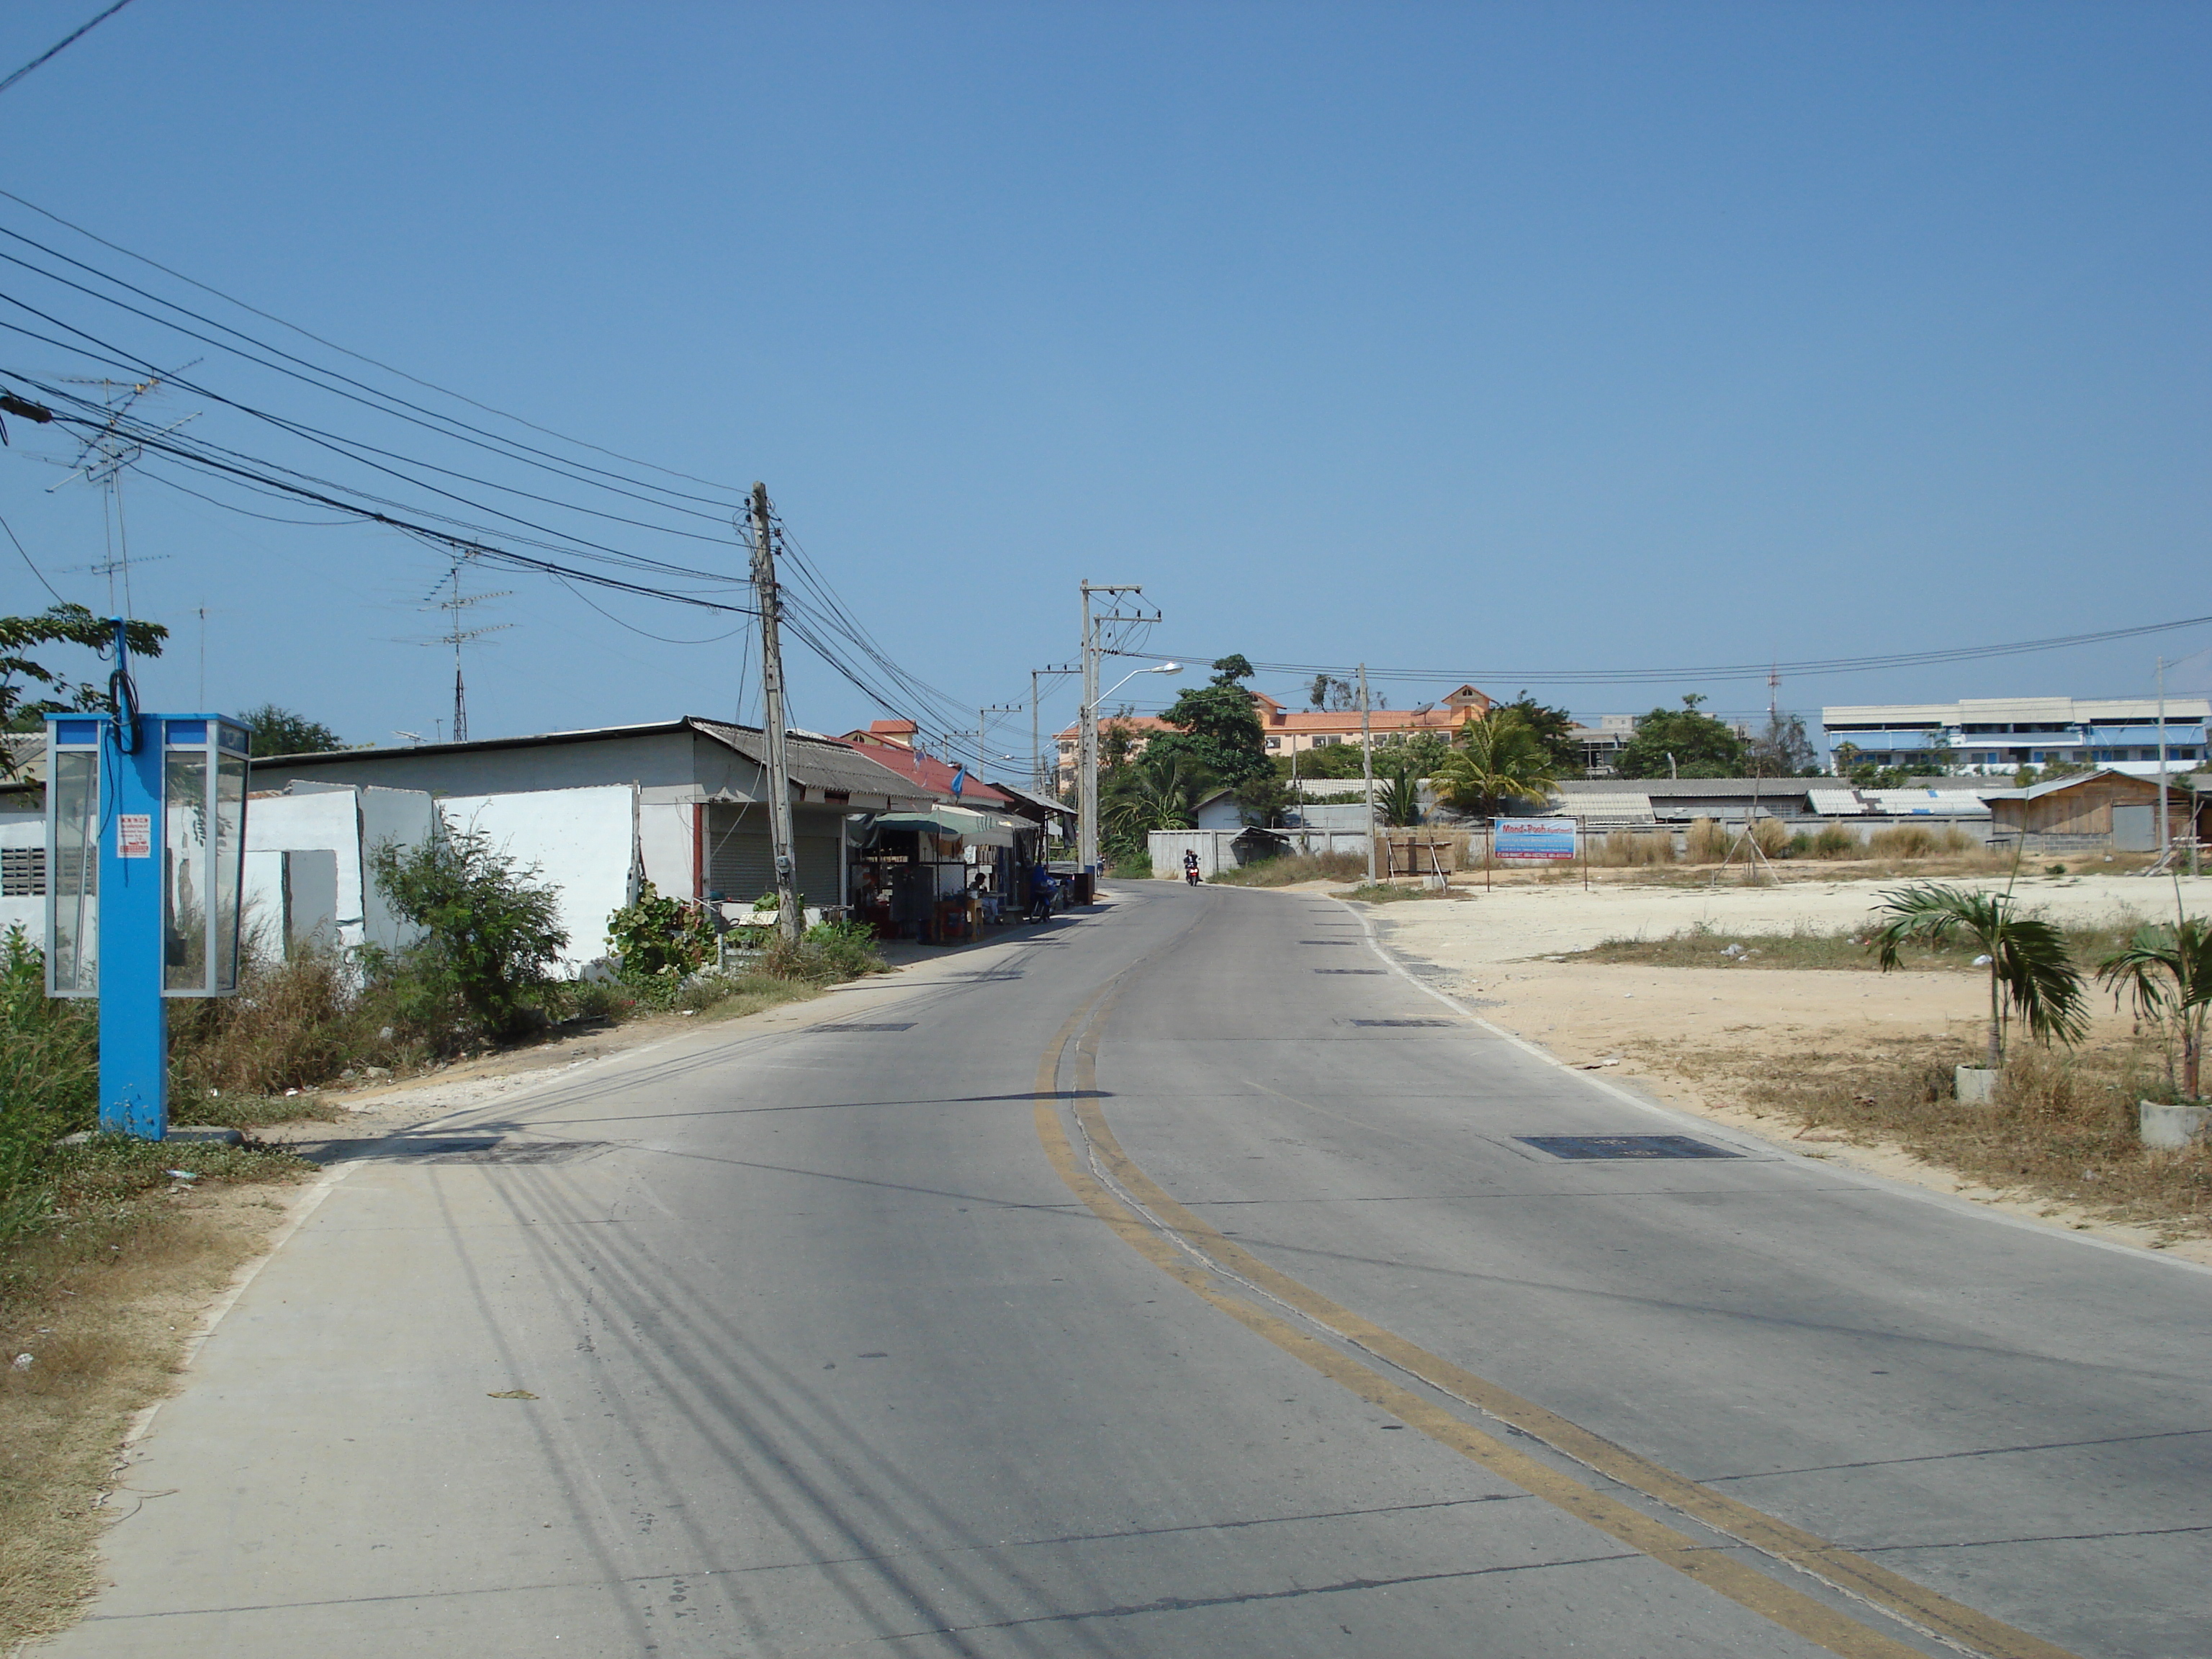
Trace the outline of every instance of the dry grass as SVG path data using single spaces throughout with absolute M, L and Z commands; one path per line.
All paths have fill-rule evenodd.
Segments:
M 1263 888 L 1281 887 L 1323 879 L 1346 880 L 1364 876 L 1368 865 L 1364 857 L 1357 854 L 1332 852 L 1317 854 L 1291 854 L 1218 873 L 1211 879 L 1216 884 Z
M 1953 1097 L 1953 1067 L 1978 1061 L 1978 1045 L 1960 1038 L 1905 1036 L 1855 1039 L 1847 1049 L 1792 1049 L 1787 1066 L 1777 1066 L 1770 1046 L 1667 1045 L 1653 1057 L 1680 1076 L 1697 1080 L 1711 1098 L 1734 1100 L 1758 1115 L 1777 1116 L 1803 1132 L 1820 1128 L 1861 1144 L 1889 1143 L 1991 1188 L 2046 1202 L 2083 1206 L 2102 1221 L 2153 1224 L 2168 1239 L 2212 1233 L 2212 1147 L 2165 1153 L 2141 1146 L 2135 1102 L 2164 1089 L 2165 1063 L 2154 1040 L 2139 1036 L 2087 1044 L 2072 1051 L 2015 1044 L 1993 1107 L 1962 1107 Z
M 1827 931 L 1805 927 L 1788 934 L 1729 933 L 1698 925 L 1686 931 L 1657 939 L 1619 939 L 1603 941 L 1584 951 L 1559 956 L 1555 960 L 1674 967 L 1879 970 L 1871 921 Z M 2098 921 L 2067 922 L 2062 928 L 2071 958 L 2087 975 L 2096 962 L 2116 950 L 2143 918 L 2124 909 Z M 1979 948 L 1966 939 L 1954 939 L 1934 945 L 1915 943 L 1899 951 L 1901 965 L 1907 969 L 1950 969 L 1980 973 L 1972 962 Z
M 57 1170 L 58 1208 L 52 1224 L 12 1245 L 0 1266 L 0 1647 L 66 1626 L 93 1586 L 98 1531 L 126 1502 L 102 1502 L 129 1417 L 169 1390 L 199 1308 L 262 1243 L 282 1210 L 264 1183 L 301 1179 L 312 1168 L 283 1153 L 224 1147 L 103 1141 L 70 1151 Z M 201 1171 L 196 1184 L 169 1180 L 165 1168 Z M 20 1371 L 10 1362 L 25 1353 L 32 1364 Z
M 1425 885 L 1376 882 L 1362 884 L 1350 890 L 1331 893 L 1331 897 L 1371 904 L 1386 903 L 1410 900 L 1455 899 L 1468 896 L 1465 892 L 1447 887 L 1435 888 Z
M 1672 830 L 1617 830 L 1589 838 L 1589 862 L 1599 867 L 1638 867 L 1672 865 L 1676 861 Z

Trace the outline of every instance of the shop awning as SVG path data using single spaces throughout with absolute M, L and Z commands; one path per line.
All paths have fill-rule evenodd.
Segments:
M 1014 818 L 999 814 L 940 805 L 925 812 L 887 813 L 875 818 L 877 830 L 917 830 L 945 836 L 957 836 L 968 845 L 1009 848 L 1015 846 L 1016 830 L 1028 827 Z

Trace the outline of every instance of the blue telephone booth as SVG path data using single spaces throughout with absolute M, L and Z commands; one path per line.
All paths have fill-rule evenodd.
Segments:
M 222 715 L 131 714 L 116 716 L 59 714 L 48 717 L 46 968 L 49 995 L 100 999 L 100 1127 L 159 1140 L 167 1134 L 167 999 L 232 995 L 238 986 L 249 731 Z

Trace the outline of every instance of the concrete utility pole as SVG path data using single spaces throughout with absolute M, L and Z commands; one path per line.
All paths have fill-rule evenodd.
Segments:
M 1091 607 L 1091 595 L 1141 594 L 1139 585 L 1095 585 L 1081 582 L 1083 700 L 1080 714 L 1079 747 L 1079 863 L 1081 870 L 1096 875 L 1100 860 L 1099 844 L 1098 754 L 1097 718 L 1099 659 L 1103 653 Z
M 771 517 L 765 484 L 757 481 L 752 490 L 752 576 L 759 604 L 763 647 L 763 672 L 770 837 L 779 907 L 778 925 L 787 940 L 796 944 L 804 925 L 795 875 L 794 840 L 778 621 L 780 605 L 774 564 Z
M 2166 702 L 2164 690 L 2164 664 L 2162 657 L 2157 659 L 2157 684 L 2159 742 L 2158 754 L 2159 780 L 2160 848 L 2162 859 L 2171 852 L 2171 842 L 2167 785 L 2167 744 Z
M 1041 745 L 1041 678 L 1046 676 L 1063 676 L 1080 672 L 1071 665 L 1056 665 L 1031 671 L 1032 693 L 1030 708 L 1032 719 L 1031 763 L 1032 788 L 1041 797 L 1049 797 L 1050 792 L 1048 778 L 1050 769 L 1046 763 Z
M 1371 884 L 1376 880 L 1376 863 L 1375 853 L 1375 796 L 1370 701 L 1364 663 L 1358 665 L 1358 684 L 1362 724 L 1363 774 L 1368 822 L 1366 866 L 1367 880 Z
M 986 773 L 988 758 L 988 715 L 992 713 L 1009 714 L 1019 712 L 1019 705 L 994 705 L 979 708 L 975 775 L 978 781 L 988 781 Z

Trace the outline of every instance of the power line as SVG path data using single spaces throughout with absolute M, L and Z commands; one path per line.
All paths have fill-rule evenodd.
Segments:
M 4 518 L 0 518 L 0 530 L 5 530 L 9 539 L 38 581 L 59 605 L 67 603 L 52 586 L 28 554 Z
M 349 358 L 392 374 L 404 380 L 577 447 L 734 495 L 743 493 L 738 487 L 698 477 L 560 433 L 362 354 L 88 230 L 12 191 L 0 188 L 0 196 L 103 246 Z
M 0 94 L 3 94 L 20 81 L 129 4 L 131 0 L 114 0 L 112 3 L 47 50 L 0 81 Z
M 1828 675 L 1930 665 L 2056 650 L 2211 624 L 2210 616 L 2069 635 L 1978 647 L 1951 647 L 1925 652 L 1790 662 L 1625 670 L 1368 669 L 1369 679 L 1430 682 L 1481 678 L 1516 684 L 1649 684 L 1685 681 L 1764 679 L 1775 672 L 1791 676 Z M 1255 671 L 1304 676 L 1346 673 L 1346 665 L 1253 661 Z M 1152 657 L 1161 653 L 1115 650 L 1109 655 Z

